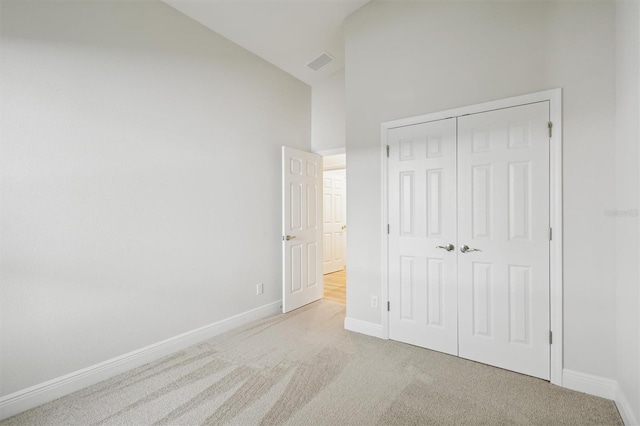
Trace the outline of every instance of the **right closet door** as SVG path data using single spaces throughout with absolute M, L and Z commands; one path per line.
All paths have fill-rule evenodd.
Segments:
M 549 102 L 531 104 L 464 116 L 458 118 L 458 327 L 459 356 L 545 379 L 550 379 L 549 306 L 549 140 L 547 124 L 549 120 Z
M 388 232 L 389 326 L 390 338 L 541 378 L 550 380 L 549 175 L 549 102 L 546 101 L 389 129 L 388 186 L 389 228 Z

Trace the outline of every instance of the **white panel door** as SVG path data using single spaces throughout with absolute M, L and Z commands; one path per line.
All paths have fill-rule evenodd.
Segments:
M 321 184 L 322 158 L 318 155 L 293 149 L 288 147 L 282 147 L 283 195 L 283 209 L 282 213 L 283 225 L 283 312 L 285 313 L 322 298 L 323 293 L 322 268 L 322 235 L 321 215 L 322 209 Z
M 458 251 L 458 288 L 459 356 L 545 379 L 550 379 L 549 306 L 549 142 L 547 124 L 549 120 L 549 102 L 532 104 L 465 116 L 458 118 L 458 249 L 470 248 L 465 252 Z
M 453 247 L 456 243 L 456 119 L 448 119 L 392 129 L 388 132 L 389 154 L 388 164 L 389 230 L 389 334 L 392 339 L 452 354 L 457 354 L 457 266 L 456 261 L 457 253 Z
M 323 268 L 324 274 L 344 269 L 346 265 L 345 255 L 346 251 L 346 179 L 344 170 L 337 170 L 335 171 L 325 171 L 323 175 Z

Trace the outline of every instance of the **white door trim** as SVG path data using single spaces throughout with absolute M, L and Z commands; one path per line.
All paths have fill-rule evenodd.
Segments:
M 388 241 L 387 226 L 389 222 L 387 181 L 388 179 L 386 151 L 388 130 L 395 128 L 465 115 L 545 101 L 550 101 L 550 120 L 553 124 L 550 151 L 550 225 L 553 230 L 553 237 L 550 243 L 550 326 L 553 337 L 550 356 L 551 374 L 551 383 L 562 386 L 563 356 L 563 248 L 562 193 L 562 88 L 539 92 L 463 107 L 381 123 L 381 166 L 382 172 L 381 189 L 382 222 L 379 226 L 382 244 L 382 259 L 388 259 Z M 388 261 L 382 261 L 382 279 L 381 300 L 389 300 Z M 389 339 L 389 313 L 382 313 L 382 335 L 384 339 Z

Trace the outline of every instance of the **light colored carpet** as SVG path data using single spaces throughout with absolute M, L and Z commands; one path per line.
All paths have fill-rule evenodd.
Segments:
M 345 305 L 321 300 L 286 315 L 277 315 L 245 326 L 203 343 L 3 421 L 2 425 L 80 425 L 213 424 L 253 425 L 397 425 L 462 424 L 539 424 L 606 425 L 623 424 L 613 402 L 557 387 L 544 381 L 401 343 L 377 339 L 343 330 Z

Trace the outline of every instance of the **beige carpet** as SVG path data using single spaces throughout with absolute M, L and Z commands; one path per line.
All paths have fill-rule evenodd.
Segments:
M 265 425 L 341 425 L 518 424 L 538 424 L 605 425 L 622 424 L 613 402 L 553 386 L 544 381 L 397 342 L 380 340 L 343 330 L 344 305 L 322 300 L 287 315 L 277 315 L 219 336 L 206 342 L 3 421 L 1 425 L 73 425 L 106 424 L 129 425 L 164 424 L 196 425 L 203 424 Z

